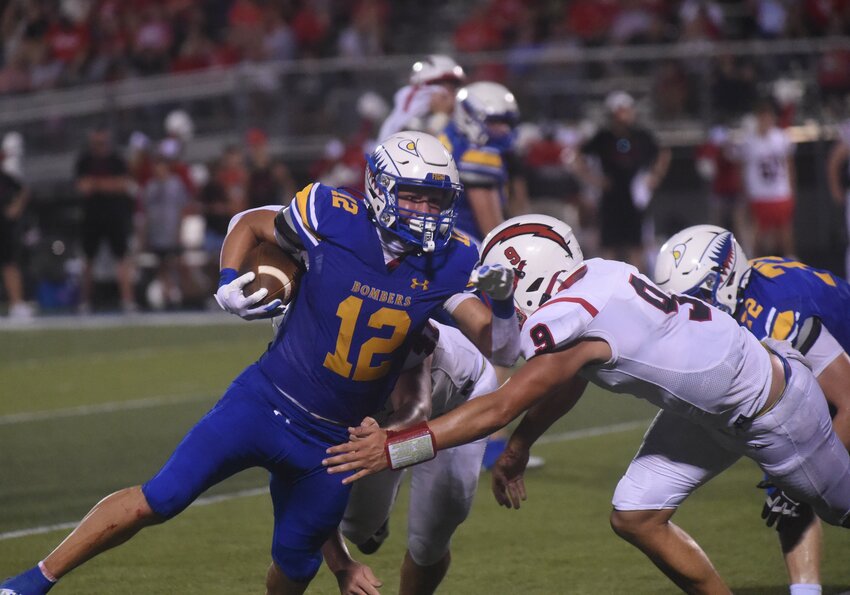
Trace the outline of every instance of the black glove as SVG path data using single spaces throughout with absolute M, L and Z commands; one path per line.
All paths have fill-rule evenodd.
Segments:
M 765 520 L 768 527 L 776 526 L 776 531 L 781 531 L 784 526 L 795 523 L 797 519 L 810 517 L 812 513 L 811 508 L 808 504 L 799 501 L 792 498 L 782 490 L 775 489 L 773 490 L 768 490 L 762 512 L 761 517 Z

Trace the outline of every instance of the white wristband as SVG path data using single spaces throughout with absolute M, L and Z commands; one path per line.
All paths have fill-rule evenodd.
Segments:
M 405 430 L 388 432 L 385 447 L 385 451 L 388 463 L 391 469 L 397 469 L 417 464 L 432 459 L 436 456 L 436 447 L 433 434 L 425 421 Z

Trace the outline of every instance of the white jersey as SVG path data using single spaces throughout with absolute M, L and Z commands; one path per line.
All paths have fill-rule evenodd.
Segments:
M 469 399 L 478 382 L 492 367 L 477 348 L 456 328 L 438 323 L 432 320 L 431 324 L 439 333 L 431 368 L 432 386 L 432 408 L 431 419 L 439 416 L 455 408 Z
M 794 144 L 780 128 L 773 128 L 764 135 L 753 132 L 746 135 L 736 150 L 743 165 L 745 186 L 751 201 L 776 202 L 792 198 L 791 182 L 786 160 L 794 151 Z
M 521 348 L 526 359 L 561 348 L 582 339 L 599 338 L 609 344 L 613 354 L 610 361 L 582 368 L 581 375 L 596 384 L 617 393 L 628 393 L 647 400 L 659 407 L 709 427 L 728 427 L 743 417 L 753 417 L 767 399 L 772 375 L 769 354 L 750 332 L 739 326 L 733 318 L 695 298 L 666 294 L 629 264 L 592 258 L 562 285 L 562 289 L 526 320 L 521 331 Z
M 393 111 L 383 123 L 379 132 L 378 139 L 384 139 L 402 130 L 415 129 L 423 129 L 426 125 L 425 121 L 430 112 L 432 98 L 435 94 L 447 93 L 446 89 L 439 85 L 407 85 L 398 90 L 394 97 Z

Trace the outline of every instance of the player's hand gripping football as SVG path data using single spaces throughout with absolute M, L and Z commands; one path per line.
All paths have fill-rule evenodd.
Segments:
M 495 300 L 507 300 L 512 297 L 514 289 L 514 270 L 501 264 L 495 264 L 481 266 L 472 271 L 470 281 L 479 289 Z
M 324 459 L 323 463 L 331 474 L 357 471 L 352 475 L 343 479 L 341 483 L 348 484 L 361 478 L 378 472 L 388 467 L 385 446 L 387 438 L 387 432 L 381 428 L 373 418 L 367 416 L 358 427 L 349 427 L 349 442 L 328 448 L 326 451 L 331 457 Z
M 220 307 L 227 312 L 237 315 L 246 320 L 251 320 L 274 317 L 282 313 L 284 309 L 280 299 L 276 299 L 265 305 L 255 306 L 265 298 L 269 289 L 263 288 L 246 297 L 243 293 L 243 288 L 255 278 L 255 272 L 249 272 L 228 280 L 224 278 L 214 297 Z
M 519 509 L 521 501 L 525 501 L 527 498 L 523 475 L 529 459 L 529 449 L 521 449 L 514 447 L 509 444 L 497 460 L 491 472 L 492 476 L 492 490 L 497 501 L 500 505 L 508 508 Z

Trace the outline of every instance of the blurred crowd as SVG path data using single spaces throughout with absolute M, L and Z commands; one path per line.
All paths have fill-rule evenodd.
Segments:
M 2 7 L 0 59 L 0 93 L 19 93 L 79 84 L 230 66 L 243 63 L 339 56 L 354 58 L 422 50 L 411 46 L 409 28 L 395 26 L 400 22 L 417 23 L 427 28 L 436 15 L 458 15 L 449 32 L 455 52 L 509 50 L 518 56 L 557 46 L 598 46 L 748 38 L 770 39 L 850 34 L 850 3 L 845 0 L 623 0 L 468 0 L 464 2 L 390 2 L 386 0 L 203 0 L 5 0 Z M 830 86 L 848 85 L 848 55 L 838 51 L 821 64 L 819 76 Z M 481 73 L 482 78 L 500 80 L 497 66 L 493 72 Z M 684 74 L 673 70 L 664 75 L 672 80 Z
M 246 61 L 284 60 L 332 55 L 375 55 L 383 52 L 383 40 L 389 3 L 382 0 L 308 2 L 295 0 L 206 0 L 202 2 L 182 0 L 8 0 L 2 12 L 2 69 L 0 73 L 0 93 L 17 93 L 77 84 L 118 80 L 127 78 L 231 66 Z
M 42 312 L 210 307 L 217 274 L 217 257 L 231 217 L 246 208 L 285 203 L 308 181 L 361 189 L 366 155 L 379 139 L 403 127 L 428 130 L 450 146 L 469 146 L 498 167 L 469 183 L 469 202 L 478 205 L 459 220 L 478 239 L 503 217 L 533 210 L 557 216 L 573 225 L 588 253 L 623 259 L 649 271 L 656 250 L 655 237 L 675 230 L 656 230 L 658 189 L 663 189 L 672 157 L 652 124 L 698 113 L 707 137 L 687 157 L 688 191 L 707 195 L 708 219 L 734 231 L 749 255 L 795 254 L 796 146 L 786 128 L 804 122 L 799 110 L 807 95 L 800 80 L 780 74 L 789 61 L 772 56 L 722 56 L 710 63 L 711 75 L 700 79 L 707 64 L 686 59 L 654 62 L 587 61 L 577 77 L 572 63 L 528 67 L 523 58 L 553 47 L 585 47 L 745 38 L 771 39 L 846 34 L 850 25 L 850 0 L 758 0 L 727 2 L 706 0 L 552 1 L 489 0 L 424 4 L 375 0 L 341 1 L 253 0 L 13 1 L 4 3 L 0 93 L 260 61 L 338 56 L 359 57 L 412 50 L 399 39 L 412 14 L 453 16 L 442 41 L 460 52 L 508 50 L 509 60 L 491 63 L 478 61 L 470 73 L 448 56 L 433 55 L 415 64 L 406 84 L 390 96 L 385 87 L 364 81 L 348 86 L 334 77 L 333 87 L 351 91 L 353 110 L 335 102 L 337 120 L 320 104 L 331 94 L 310 89 L 309 76 L 287 89 L 295 103 L 269 105 L 326 143 L 319 157 L 309 162 L 284 157 L 272 118 L 242 120 L 236 142 L 217 146 L 213 159 L 188 159 L 194 142 L 197 112 L 166 105 L 142 106 L 146 118 L 105 117 L 89 128 L 62 198 L 33 201 L 23 174 L 25 136 L 11 131 L 3 137 L 0 185 L 2 292 L 11 317 L 30 318 L 35 304 Z M 850 51 L 817 54 L 818 107 L 833 120 L 847 117 L 850 86 Z M 850 135 L 824 122 L 819 138 L 835 138 L 826 169 L 819 174 L 839 207 L 847 195 Z M 524 93 L 514 97 L 507 87 L 522 91 L 541 78 L 569 90 L 555 105 L 526 110 Z M 480 124 L 490 132 L 478 134 L 457 107 L 457 97 L 468 107 L 482 88 L 497 107 Z M 606 85 L 577 102 L 574 87 L 583 81 L 603 81 Z M 640 79 L 652 83 L 631 94 L 611 87 Z M 695 209 L 690 199 L 676 206 L 680 214 Z M 710 114 L 695 109 L 696 101 L 709 101 Z M 232 129 L 233 115 L 214 115 Z M 463 173 L 465 155 L 455 155 Z
M 478 241 L 506 216 L 535 211 L 553 215 L 572 224 L 587 254 L 628 261 L 643 270 L 651 270 L 657 247 L 653 216 L 647 214 L 670 166 L 671 153 L 647 125 L 634 97 L 623 91 L 612 92 L 603 100 L 601 119 L 571 124 L 552 122 L 521 122 L 518 104 L 510 90 L 495 82 L 468 82 L 462 68 L 447 56 L 430 56 L 414 65 L 409 83 L 396 93 L 392 110 L 384 99 L 367 93 L 358 103 L 359 124 L 350 135 L 329 140 L 322 156 L 301 172 L 293 172 L 273 150 L 267 133 L 251 127 L 238 143 L 223 147 L 220 156 L 208 163 L 189 163 L 184 152 L 194 133 L 191 115 L 179 109 L 169 113 L 163 124 L 164 136 L 154 139 L 137 130 L 119 147 L 107 126 L 94 126 L 76 160 L 73 176 L 79 217 L 69 236 L 47 242 L 28 239 L 21 224 L 29 195 L 19 176 L 24 154 L 22 137 L 12 132 L 3 139 L 0 190 L 3 280 L 10 318 L 26 319 L 33 315 L 33 302 L 44 312 L 115 310 L 132 313 L 140 309 L 153 310 L 214 307 L 210 297 L 217 283 L 219 253 L 231 218 L 243 210 L 272 204 L 286 205 L 307 180 L 362 191 L 365 156 L 380 138 L 407 127 L 428 130 L 452 148 L 467 190 L 457 225 Z M 750 113 L 736 128 L 714 126 L 692 157 L 693 192 L 707 191 L 710 222 L 733 230 L 749 255 L 795 255 L 793 228 L 797 195 L 793 140 L 786 131 L 788 111 L 772 96 L 750 105 Z M 834 202 L 840 206 L 848 194 L 849 124 L 839 127 L 826 174 Z M 34 257 L 27 276 L 18 267 L 27 245 L 46 244 L 62 270 L 47 274 Z

